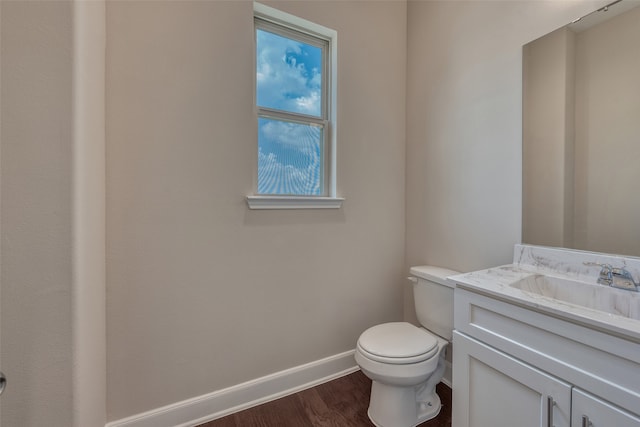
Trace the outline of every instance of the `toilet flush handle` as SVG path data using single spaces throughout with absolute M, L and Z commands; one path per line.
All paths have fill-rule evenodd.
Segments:
M 416 277 L 410 276 L 406 278 L 408 279 L 408 280 L 414 283 L 417 283 L 418 281 L 418 279 Z

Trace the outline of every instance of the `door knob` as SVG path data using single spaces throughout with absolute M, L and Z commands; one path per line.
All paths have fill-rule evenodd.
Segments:
M 4 391 L 6 387 L 7 383 L 7 381 L 5 375 L 0 371 L 0 396 Z

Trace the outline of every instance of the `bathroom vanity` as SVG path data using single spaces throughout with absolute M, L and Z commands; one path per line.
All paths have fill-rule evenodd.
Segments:
M 619 280 L 623 269 L 637 282 L 640 277 L 640 259 L 587 252 L 516 244 L 513 264 L 450 277 L 456 283 L 453 348 L 453 426 L 582 427 L 640 427 L 640 292 L 615 288 L 602 284 L 607 268 L 613 268 Z M 614 283 L 629 285 L 628 281 Z

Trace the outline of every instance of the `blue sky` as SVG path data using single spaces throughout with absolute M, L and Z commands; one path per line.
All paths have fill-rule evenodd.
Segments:
M 262 30 L 257 30 L 257 102 L 260 106 L 316 116 L 321 116 L 321 49 Z
M 321 49 L 262 30 L 257 30 L 256 93 L 258 106 L 321 117 L 322 92 L 321 57 Z M 260 118 L 258 125 L 259 148 L 258 177 L 258 192 L 265 194 L 301 194 L 316 195 L 322 193 L 321 158 L 322 129 L 318 127 L 272 119 Z

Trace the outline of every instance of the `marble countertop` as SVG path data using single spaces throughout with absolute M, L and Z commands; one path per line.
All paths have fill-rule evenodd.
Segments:
M 607 263 L 616 266 L 625 266 L 636 278 L 640 267 L 640 259 L 595 253 L 553 248 L 548 248 L 517 244 L 514 253 L 514 263 L 478 271 L 451 276 L 447 279 L 456 283 L 459 287 L 503 300 L 576 323 L 640 343 L 640 320 L 626 317 L 562 301 L 551 297 L 524 291 L 510 285 L 532 275 L 539 274 L 596 285 L 599 267 L 585 266 L 585 262 Z M 622 291 L 624 293 L 629 292 L 628 297 L 640 300 L 640 292 Z

